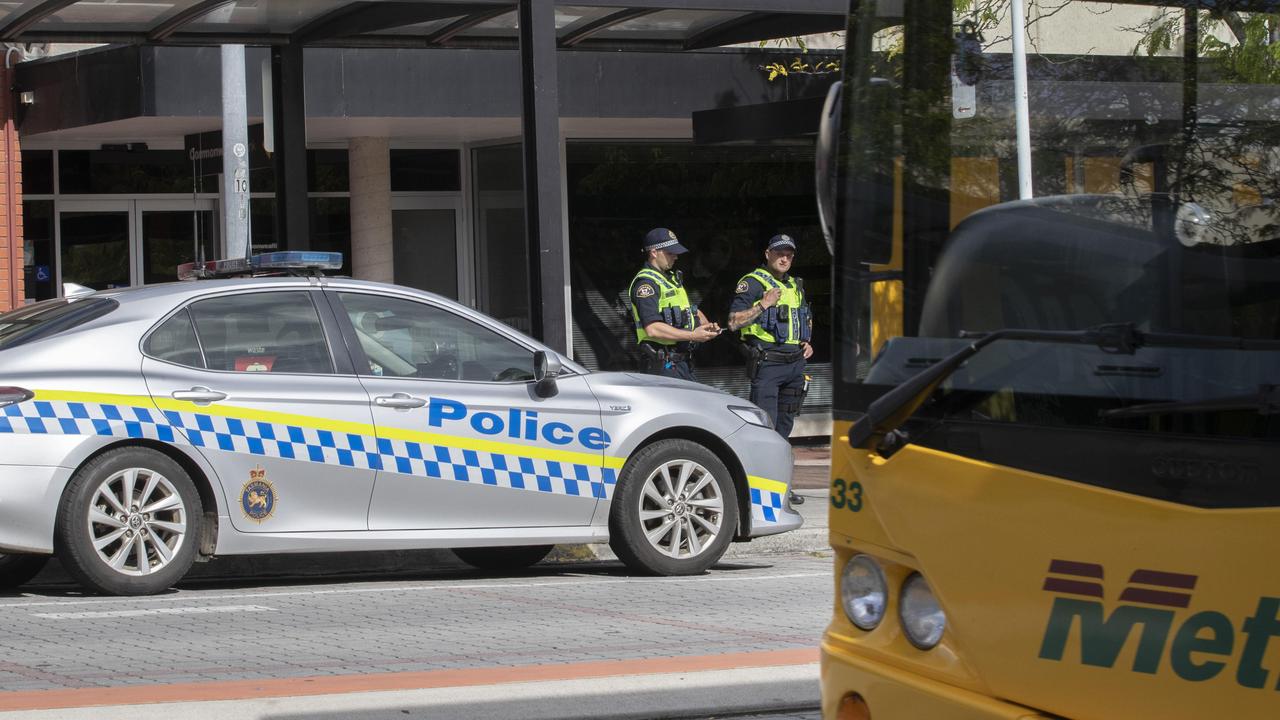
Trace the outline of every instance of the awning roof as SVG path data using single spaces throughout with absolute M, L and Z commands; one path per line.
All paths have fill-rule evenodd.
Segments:
M 516 3 L 507 0 L 27 0 L 0 1 L 0 40 L 7 42 L 72 42 L 211 45 L 220 43 L 411 47 L 515 47 L 517 43 Z M 557 34 L 561 48 L 685 50 L 843 29 L 848 0 L 586 0 L 555 5 Z

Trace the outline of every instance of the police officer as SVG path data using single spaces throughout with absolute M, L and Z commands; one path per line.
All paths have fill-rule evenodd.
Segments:
M 789 436 L 807 389 L 805 362 L 812 354 L 812 315 L 804 293 L 802 280 L 789 275 L 797 247 L 791 236 L 780 234 L 768 239 L 765 250 L 765 264 L 744 276 L 738 283 L 730 309 L 730 329 L 738 330 L 749 351 L 747 371 L 751 384 L 751 401 L 766 411 L 773 421 L 775 429 L 785 438 Z
M 668 228 L 655 228 L 646 234 L 643 245 L 647 260 L 632 281 L 629 292 L 637 339 L 645 372 L 696 381 L 692 368 L 691 351 L 694 345 L 715 338 L 722 329 L 716 324 L 710 323 L 702 312 L 691 304 L 683 284 L 682 274 L 674 269 L 678 256 L 688 251 Z

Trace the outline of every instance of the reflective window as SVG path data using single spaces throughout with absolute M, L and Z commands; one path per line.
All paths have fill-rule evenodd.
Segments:
M 234 295 L 203 300 L 191 305 L 190 310 L 209 369 L 242 372 L 333 373 L 334 367 L 318 313 L 308 293 L 304 291 L 279 291 Z
M 19 308 L 0 315 L 0 350 L 16 347 L 31 341 L 53 336 L 67 331 L 110 313 L 119 305 L 114 299 L 90 297 L 81 299 L 52 299 Z
M 53 194 L 53 150 L 25 150 L 21 152 L 22 168 L 22 189 L 24 195 Z
M 340 297 L 354 326 L 368 360 L 370 375 L 492 382 L 513 382 L 532 380 L 533 356 L 531 351 L 489 329 L 441 308 L 422 303 L 386 297 L 353 293 L 341 293 Z
M 191 367 L 204 368 L 205 364 L 197 340 L 190 316 L 187 310 L 183 309 L 155 329 L 147 339 L 144 350 L 147 355 L 161 360 Z
M 186 152 L 181 150 L 62 150 L 58 152 L 58 176 L 59 192 L 67 194 L 192 193 L 194 189 L 203 192 L 218 192 L 216 176 L 193 176 L 193 166 Z
M 390 183 L 392 191 L 457 191 L 461 190 L 460 152 L 456 150 L 424 149 L 391 149 L 390 154 Z

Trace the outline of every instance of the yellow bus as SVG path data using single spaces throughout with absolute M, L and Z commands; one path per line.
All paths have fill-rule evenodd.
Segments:
M 835 412 L 829 511 L 835 600 L 821 649 L 824 717 L 830 720 L 917 718 L 1280 718 L 1280 226 L 1280 3 L 1211 1 L 852 0 L 842 81 L 829 96 L 819 150 L 819 200 L 833 258 Z

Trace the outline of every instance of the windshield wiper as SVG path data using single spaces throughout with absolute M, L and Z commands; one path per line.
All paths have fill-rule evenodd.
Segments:
M 1000 340 L 1024 340 L 1062 344 L 1093 345 L 1108 353 L 1133 355 L 1140 347 L 1150 346 L 1207 349 L 1280 350 L 1280 340 L 1267 340 L 1220 336 L 1171 333 L 1151 333 L 1140 331 L 1131 323 L 1100 325 L 1077 331 L 1052 331 L 1017 329 L 1003 329 L 988 333 L 960 332 L 961 338 L 975 338 L 973 343 L 932 365 L 891 390 L 872 403 L 866 414 L 853 425 L 849 434 L 849 443 L 856 448 L 891 447 L 901 440 L 896 430 L 912 416 L 939 385 L 958 369 L 965 361 L 993 342 Z
M 1167 414 L 1245 410 L 1254 410 L 1261 415 L 1280 414 L 1280 387 L 1273 385 L 1261 385 L 1258 392 L 1246 395 L 1228 396 L 1191 401 L 1178 401 L 1143 404 L 1100 412 L 1100 416 L 1106 418 L 1120 418 Z

